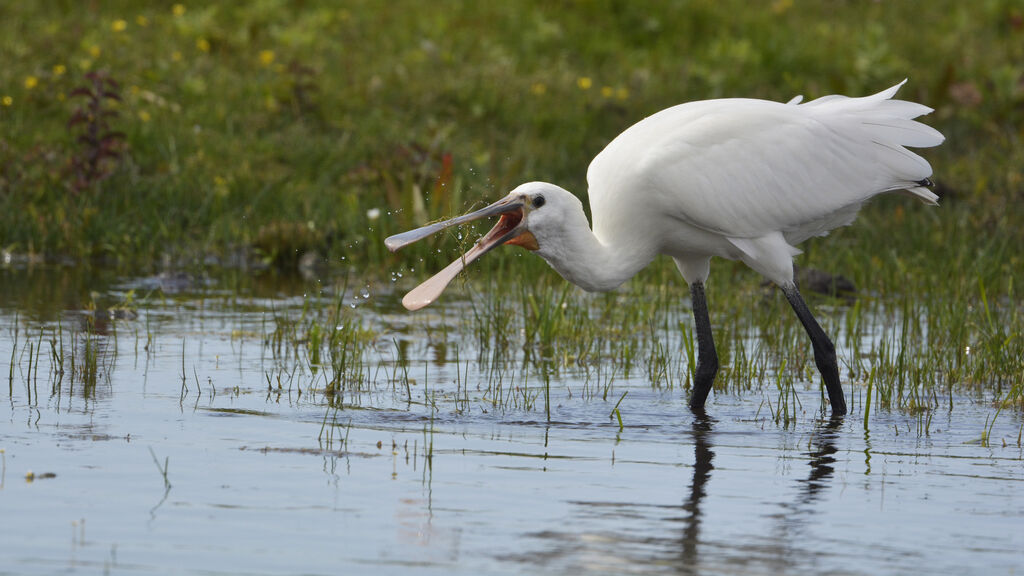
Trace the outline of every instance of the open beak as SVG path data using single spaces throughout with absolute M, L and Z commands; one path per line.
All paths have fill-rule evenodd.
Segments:
M 522 223 L 524 216 L 524 203 L 522 198 L 509 196 L 484 208 L 468 214 L 389 237 L 385 241 L 385 246 L 392 252 L 450 227 L 488 217 L 501 216 L 495 226 L 466 253 L 429 279 L 425 281 L 408 293 L 401 301 L 408 310 L 417 310 L 430 304 L 441 294 L 454 277 L 469 264 L 496 247 L 511 241 L 526 246 L 535 241 Z M 522 235 L 531 236 L 515 242 Z

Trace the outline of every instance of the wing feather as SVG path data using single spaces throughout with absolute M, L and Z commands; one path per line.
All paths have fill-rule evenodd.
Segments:
M 929 201 L 915 190 L 933 172 L 927 161 L 906 148 L 936 146 L 945 139 L 939 132 L 912 119 L 932 110 L 918 103 L 891 100 L 902 83 L 868 97 L 827 96 L 800 105 L 748 99 L 729 99 L 694 102 L 664 110 L 630 127 L 595 158 L 588 171 L 589 193 L 596 235 L 614 235 L 627 218 L 635 219 L 640 208 L 731 238 L 756 238 L 772 233 L 804 229 L 819 233 L 850 221 L 858 206 L 880 192 L 908 190 Z

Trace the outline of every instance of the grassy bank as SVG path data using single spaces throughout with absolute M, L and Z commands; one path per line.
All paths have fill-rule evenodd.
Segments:
M 1016 145 L 1024 116 L 1024 12 L 1012 2 L 958 3 L 826 3 L 662 2 L 355 3 L 267 1 L 245 5 L 179 3 L 158 8 L 142 2 L 23 2 L 4 6 L 0 20 L 0 175 L 2 246 L 14 252 L 147 263 L 170 252 L 223 254 L 253 245 L 269 255 L 311 248 L 349 262 L 376 267 L 394 262 L 380 250 L 379 238 L 427 219 L 459 212 L 478 199 L 493 199 L 523 180 L 548 179 L 585 195 L 585 165 L 604 144 L 631 123 L 661 108 L 690 99 L 739 95 L 777 99 L 833 93 L 866 94 L 911 77 L 902 95 L 938 109 L 928 121 L 948 135 L 948 145 L 927 154 L 948 197 L 944 211 L 970 211 L 960 242 L 988 235 L 1000 223 L 1019 231 L 1006 208 L 1021 198 L 1021 153 Z M 79 141 L 89 123 L 68 123 L 91 100 L 75 91 L 90 86 L 87 73 L 99 72 L 118 83 L 100 106 L 118 114 L 109 118 L 110 150 L 93 177 L 82 177 L 82 165 L 98 147 Z M 891 228 L 891 205 L 871 213 L 880 229 Z M 435 253 L 421 248 L 408 262 Z

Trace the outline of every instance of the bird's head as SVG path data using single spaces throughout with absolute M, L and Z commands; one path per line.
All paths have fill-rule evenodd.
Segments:
M 453 278 L 467 265 L 484 254 L 503 244 L 519 245 L 529 250 L 540 250 L 548 232 L 557 229 L 567 212 L 574 209 L 582 213 L 581 202 L 569 192 L 555 185 L 541 182 L 530 182 L 519 186 L 502 199 L 486 207 L 462 216 L 432 224 L 387 238 L 384 243 L 389 250 L 393 251 L 450 227 L 489 217 L 499 216 L 499 221 L 468 252 L 440 272 L 411 291 L 403 299 L 403 305 L 410 310 L 415 310 L 426 306 L 438 297 Z

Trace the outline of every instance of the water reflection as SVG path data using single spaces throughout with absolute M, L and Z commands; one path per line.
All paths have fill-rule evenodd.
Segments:
M 806 477 L 796 478 L 798 489 L 793 500 L 779 502 L 778 511 L 768 516 L 774 520 L 774 526 L 763 545 L 753 548 L 761 553 L 761 561 L 774 572 L 788 572 L 799 566 L 814 565 L 823 556 L 826 542 L 831 535 L 816 528 L 817 517 L 825 511 L 817 502 L 824 498 L 835 472 L 836 454 L 838 450 L 836 443 L 843 421 L 842 416 L 833 416 L 827 420 L 819 421 L 811 432 L 806 451 L 800 454 L 806 458 L 810 469 Z M 779 457 L 785 459 L 790 457 L 784 450 Z
M 843 416 L 832 416 L 831 418 L 818 426 L 812 434 L 811 441 L 812 448 L 808 454 L 811 469 L 808 478 L 803 481 L 805 488 L 801 504 L 806 506 L 811 504 L 816 500 L 820 493 L 828 484 L 834 473 L 835 455 L 837 451 L 836 442 L 843 420 Z
M 814 564 L 814 557 L 822 546 L 811 546 L 810 559 L 805 546 L 809 542 L 820 541 L 824 535 L 812 528 L 813 520 L 823 511 L 818 505 L 834 478 L 838 451 L 837 444 L 843 421 L 842 417 L 834 417 L 816 424 L 807 443 L 807 451 L 801 453 L 809 467 L 808 475 L 795 479 L 797 490 L 794 497 L 778 504 L 779 511 L 767 514 L 774 525 L 765 536 L 751 534 L 744 537 L 745 543 L 738 548 L 734 542 L 709 540 L 701 531 L 709 495 L 716 502 L 733 495 L 714 489 L 714 485 L 709 483 L 715 457 L 712 441 L 715 421 L 701 414 L 691 425 L 694 444 L 694 466 L 688 494 L 682 505 L 684 513 L 678 564 L 675 571 L 680 574 L 698 574 L 706 567 L 730 564 L 757 572 L 759 567 L 773 573 L 786 572 L 800 565 Z M 779 450 L 782 461 L 790 460 L 794 452 L 784 448 Z M 749 519 L 753 525 L 758 516 L 751 510 Z M 734 479 L 722 477 L 722 481 L 728 484 Z
M 654 558 L 663 571 L 690 576 L 726 566 L 753 573 L 781 573 L 817 563 L 830 536 L 816 528 L 820 516 L 829 510 L 821 505 L 835 476 L 842 417 L 817 422 L 807 435 L 783 434 L 781 447 L 764 434 L 747 437 L 739 445 L 730 421 L 723 422 L 697 413 L 682 441 L 688 443 L 692 437 L 693 463 L 686 478 L 679 478 L 680 504 L 661 505 L 639 493 L 634 501 L 575 500 L 572 524 L 582 529 L 558 529 L 532 533 L 542 543 L 543 552 L 534 551 L 518 560 L 570 572 L 646 565 Z M 749 466 L 758 467 L 758 461 L 777 461 L 787 477 L 795 457 L 808 471 L 774 486 L 784 491 L 774 503 L 764 499 L 773 487 L 773 482 L 752 486 L 743 481 Z M 743 518 L 723 534 L 721 515 L 729 510 Z M 618 524 L 629 518 L 628 528 L 609 530 L 607 521 Z M 798 452 L 790 442 L 797 442 L 804 447 Z
M 299 295 L 322 296 L 355 290 L 341 272 L 310 280 L 294 274 L 282 274 L 272 271 L 255 274 L 251 270 L 228 268 L 208 268 L 193 273 L 167 272 L 152 274 L 126 275 L 116 269 L 88 266 L 62 267 L 47 266 L 16 268 L 0 266 L 0 310 L 17 310 L 20 316 L 43 322 L 57 321 L 65 311 L 81 311 L 94 304 L 98 311 L 106 312 L 109 307 L 121 304 L 126 292 L 133 291 L 134 301 L 140 304 L 148 300 L 157 300 L 170 296 L 183 299 L 199 296 L 200 300 L 223 298 L 228 305 L 237 297 L 261 299 L 284 299 Z M 391 286 L 375 287 L 373 293 L 387 293 Z
M 692 424 L 692 432 L 694 443 L 694 464 L 689 496 L 682 507 L 686 514 L 683 519 L 684 525 L 682 536 L 681 573 L 686 574 L 696 573 L 702 511 L 701 505 L 707 493 L 706 486 L 713 469 L 714 452 L 711 445 L 711 436 L 713 420 L 705 414 L 698 414 Z
M 38 321 L 56 321 L 64 310 L 81 310 L 90 300 L 92 292 L 105 292 L 107 287 L 117 279 L 116 274 L 108 270 L 85 267 L 59 268 L 40 267 L 23 269 L 0 268 L 0 309 L 17 310 L 20 317 L 26 317 Z

